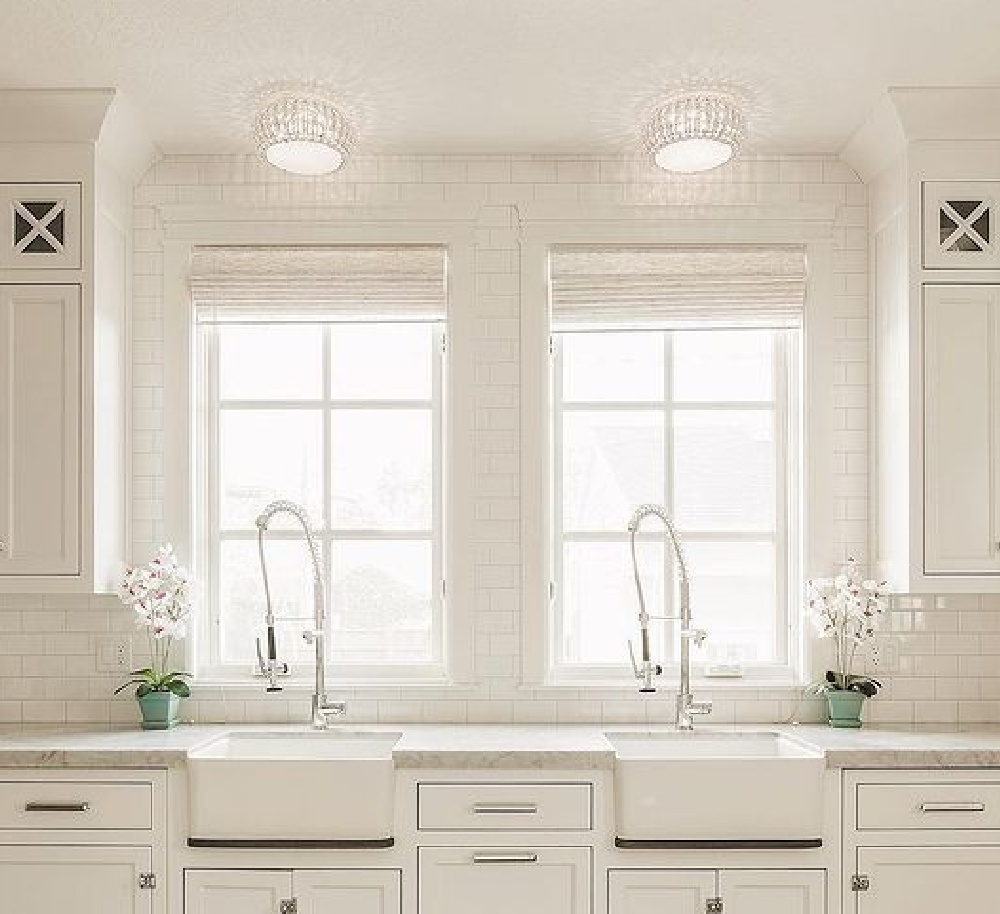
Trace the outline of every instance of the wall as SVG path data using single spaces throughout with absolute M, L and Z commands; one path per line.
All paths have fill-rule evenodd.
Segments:
M 519 688 L 520 618 L 518 516 L 518 206 L 524 203 L 753 205 L 827 203 L 837 207 L 834 317 L 836 323 L 834 536 L 840 557 L 865 559 L 868 534 L 868 357 L 866 193 L 856 177 L 836 159 L 813 157 L 745 158 L 732 167 L 699 178 L 674 179 L 640 161 L 618 158 L 446 157 L 353 158 L 344 171 L 326 179 L 296 179 L 244 157 L 168 157 L 157 164 L 135 191 L 133 339 L 132 492 L 133 558 L 143 561 L 162 538 L 163 363 L 162 241 L 157 206 L 172 203 L 288 204 L 313 202 L 371 204 L 464 202 L 478 204 L 476 313 L 483 336 L 477 342 L 475 528 L 468 555 L 475 568 L 475 686 L 447 689 L 393 687 L 346 693 L 352 719 L 399 721 L 658 721 L 670 719 L 672 702 L 665 692 L 643 700 L 633 690 L 549 690 Z M 884 626 L 887 693 L 871 706 L 872 718 L 890 722 L 1000 720 L 1000 651 L 1000 599 L 963 596 L 897 600 Z M 131 619 L 112 597 L 0 597 L 0 721 L 116 722 L 135 719 L 134 703 L 127 697 L 110 700 L 115 677 L 94 673 L 94 638 L 110 631 L 128 631 Z M 198 720 L 305 720 L 309 697 L 288 692 L 278 699 L 265 698 L 262 690 L 200 688 L 186 708 Z M 716 721 L 772 721 L 818 717 L 818 702 L 800 702 L 797 690 L 729 688 L 699 692 L 716 699 Z

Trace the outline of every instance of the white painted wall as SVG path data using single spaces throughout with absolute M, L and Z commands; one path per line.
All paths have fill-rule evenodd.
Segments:
M 162 236 L 157 205 L 177 203 L 292 204 L 301 203 L 409 204 L 459 202 L 477 205 L 475 319 L 480 333 L 475 345 L 474 524 L 467 557 L 474 569 L 475 677 L 472 686 L 448 689 L 383 688 L 347 693 L 353 720 L 538 721 L 635 721 L 668 719 L 672 703 L 665 692 L 644 701 L 632 690 L 540 690 L 519 687 L 521 621 L 518 458 L 519 346 L 518 207 L 530 202 L 609 206 L 645 204 L 755 205 L 828 203 L 836 207 L 835 263 L 834 485 L 829 495 L 838 555 L 868 558 L 868 410 L 867 203 L 864 185 L 837 159 L 816 157 L 746 158 L 729 169 L 696 178 L 674 179 L 642 162 L 620 158 L 424 157 L 353 158 L 344 171 L 326 179 L 296 179 L 244 157 L 169 157 L 158 164 L 135 190 L 132 375 L 132 557 L 144 561 L 163 537 L 163 372 Z M 130 698 L 109 699 L 115 678 L 94 672 L 93 637 L 106 631 L 128 631 L 132 621 L 114 599 L 40 595 L 0 600 L 0 721 L 132 721 L 136 713 Z M 898 599 L 886 627 L 894 666 L 885 695 L 871 705 L 872 719 L 903 721 L 1000 720 L 1000 660 L 1000 597 L 960 596 Z M 200 688 L 185 713 L 200 720 L 305 720 L 309 697 L 289 692 L 274 700 L 257 691 Z M 796 691 L 737 688 L 711 689 L 718 721 L 774 721 L 791 717 L 799 700 Z M 801 712 L 814 719 L 819 707 L 810 702 Z

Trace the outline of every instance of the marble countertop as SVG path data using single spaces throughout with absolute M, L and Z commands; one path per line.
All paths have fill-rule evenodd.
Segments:
M 399 731 L 402 735 L 392 754 L 398 769 L 468 768 L 475 769 L 609 770 L 614 766 L 615 751 L 604 735 L 604 730 L 645 732 L 669 730 L 633 725 L 590 726 L 584 725 L 490 725 L 430 724 L 378 725 L 344 724 L 343 731 Z M 0 727 L 0 767 L 162 768 L 185 764 L 189 752 L 230 731 L 302 732 L 305 727 L 257 725 L 184 725 L 167 732 L 118 729 L 24 726 Z M 835 730 L 822 725 L 784 725 L 752 724 L 737 726 L 701 726 L 704 732 L 781 732 L 824 756 L 829 768 L 899 768 L 1000 767 L 1000 727 L 983 726 L 958 729 L 927 727 L 895 728 L 870 727 L 859 731 Z

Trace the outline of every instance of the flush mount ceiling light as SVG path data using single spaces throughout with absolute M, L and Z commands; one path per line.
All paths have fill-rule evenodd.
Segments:
M 655 112 L 643 135 L 644 144 L 658 166 L 668 171 L 682 173 L 702 172 L 721 166 L 736 156 L 744 139 L 746 126 L 743 114 L 735 100 L 724 92 L 698 91 L 673 96 Z
M 254 141 L 261 156 L 273 166 L 299 175 L 322 175 L 337 171 L 345 162 L 351 146 L 350 130 L 344 117 L 330 102 L 314 94 L 282 93 L 269 99 L 256 115 L 253 127 Z

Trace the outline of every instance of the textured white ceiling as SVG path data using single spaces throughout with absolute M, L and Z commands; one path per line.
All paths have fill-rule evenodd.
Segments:
M 249 149 L 249 123 L 256 95 L 267 85 L 305 79 L 323 86 L 355 118 L 364 151 L 452 153 L 531 152 L 585 153 L 627 150 L 636 140 L 638 124 L 665 91 L 704 80 L 728 84 L 746 94 L 754 146 L 762 151 L 837 152 L 889 85 L 1000 85 L 1000 3 L 991 0 L 211 0 L 0 0 L 0 87 L 115 87 L 126 93 L 163 152 L 225 152 Z

